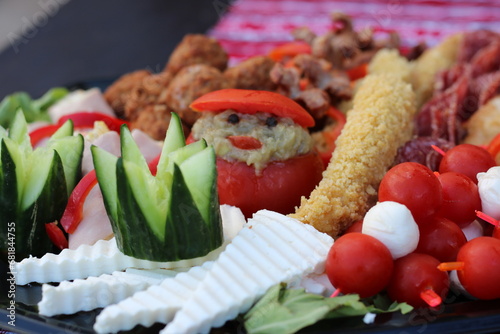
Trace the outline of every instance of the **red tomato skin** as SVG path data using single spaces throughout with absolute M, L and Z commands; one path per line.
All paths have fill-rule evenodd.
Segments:
M 426 289 L 431 289 L 444 300 L 449 290 L 449 277 L 447 273 L 441 271 L 437 268 L 440 263 L 437 259 L 427 254 L 415 253 L 411 253 L 396 260 L 394 264 L 393 274 L 387 289 L 390 300 L 401 302 L 405 302 L 417 308 L 422 307 L 428 307 L 427 303 L 420 297 L 420 293 Z
M 437 215 L 450 219 L 462 228 L 468 226 L 476 217 L 476 211 L 481 211 L 482 206 L 477 186 L 473 181 L 464 174 L 453 172 L 447 172 L 439 175 L 438 178 L 442 185 L 443 201 L 441 208 Z
M 378 192 L 378 198 L 380 202 L 387 201 L 393 201 L 403 204 L 411 211 L 414 218 L 418 222 L 436 213 L 439 209 L 443 201 L 441 185 L 435 174 L 427 167 L 421 164 L 413 162 L 405 162 L 395 166 L 389 170 L 381 181 Z
M 492 233 L 492 237 L 499 239 L 500 239 L 500 228 L 499 226 L 495 226 Z
M 469 294 L 479 299 L 486 300 L 490 300 L 500 298 L 500 240 L 492 237 L 478 237 L 467 242 L 460 250 L 457 256 L 457 262 L 464 262 L 464 269 L 457 271 L 458 277 L 461 283 Z
M 452 221 L 448 219 L 440 217 L 433 217 L 425 224 L 419 225 L 420 237 L 416 252 L 430 255 L 442 262 L 450 262 L 455 261 L 460 248 L 468 241 L 460 227 Z
M 322 178 L 323 164 L 318 154 L 313 152 L 283 161 L 271 162 L 258 175 L 254 166 L 249 166 L 243 162 L 230 162 L 218 157 L 217 162 L 219 200 L 221 204 L 227 204 L 239 207 L 247 218 L 260 209 L 269 209 L 284 214 L 288 214 L 294 212 L 295 207 L 299 205 L 302 196 L 308 196 Z
M 361 233 L 362 231 L 363 220 L 359 220 L 355 222 L 349 227 L 349 228 L 344 231 L 344 234 L 350 233 L 354 233 L 356 232 Z
M 346 234 L 336 240 L 328 253 L 325 267 L 325 271 L 332 285 L 343 293 L 357 293 L 362 298 L 373 296 L 384 289 L 387 285 L 391 277 L 394 263 L 389 249 L 381 242 L 375 238 L 366 234 L 354 232 Z
M 440 173 L 450 172 L 451 171 L 464 174 L 470 178 L 474 183 L 478 184 L 477 173 L 481 172 L 485 172 L 490 168 L 496 166 L 496 163 L 492 155 L 485 149 L 479 146 L 468 144 L 460 144 L 447 151 L 440 163 L 439 170 Z

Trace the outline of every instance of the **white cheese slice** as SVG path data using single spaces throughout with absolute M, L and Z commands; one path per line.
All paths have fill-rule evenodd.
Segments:
M 207 262 L 200 266 L 193 267 L 189 271 L 177 274 L 174 278 L 169 278 L 162 281 L 160 285 L 153 286 L 144 291 L 138 292 L 131 297 L 124 300 L 116 304 L 106 307 L 98 316 L 94 325 L 94 330 L 98 333 L 112 333 L 125 330 L 129 330 L 133 328 L 137 325 L 142 325 L 148 327 L 156 323 L 166 323 L 172 320 L 175 314 L 190 297 L 213 264 L 213 262 Z
M 15 264 L 13 272 L 16 280 L 16 284 L 23 285 L 33 282 L 41 283 L 60 282 L 67 280 L 82 279 L 93 276 L 99 276 L 103 274 L 110 274 L 116 271 L 122 271 L 131 267 L 147 269 L 163 268 L 167 269 L 191 267 L 216 259 L 227 243 L 203 257 L 172 262 L 157 262 L 133 258 L 122 253 L 118 248 L 116 244 L 115 238 L 108 240 L 101 240 L 92 245 L 82 245 L 75 250 L 69 249 L 64 249 L 59 255 L 49 253 L 40 258 L 29 257 Z
M 321 274 L 324 270 L 324 263 L 328 252 L 333 243 L 333 239 L 329 236 L 319 232 L 311 226 L 289 217 L 271 211 L 261 210 L 252 218 L 221 254 L 213 266 L 188 300 L 184 303 L 171 322 L 163 329 L 162 333 L 208 333 L 211 327 L 220 327 L 227 321 L 246 311 L 272 286 L 281 282 L 289 282 L 298 281 L 304 275 L 311 273 Z
M 46 316 L 52 316 L 60 314 L 72 314 L 81 311 L 88 311 L 114 304 L 132 295 L 136 292 L 141 291 L 152 285 L 160 284 L 167 276 L 156 273 L 151 275 L 147 273 L 142 274 L 138 271 L 134 273 L 115 272 L 111 275 L 105 274 L 98 277 L 89 277 L 87 280 L 79 279 L 72 281 L 63 281 L 57 287 L 45 283 L 42 287 L 42 300 L 38 303 L 39 313 Z

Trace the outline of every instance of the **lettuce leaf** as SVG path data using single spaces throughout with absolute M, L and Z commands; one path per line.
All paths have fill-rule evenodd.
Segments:
M 399 311 L 404 314 L 410 312 L 413 308 L 405 303 L 388 303 L 386 299 L 380 296 L 369 301 L 374 303 L 368 305 L 355 294 L 344 295 L 331 298 L 305 292 L 305 289 L 287 289 L 286 284 L 278 284 L 271 288 L 243 317 L 244 326 L 248 334 L 269 333 L 280 334 L 293 333 L 320 320 L 352 316 L 361 316 L 369 313 L 378 313 Z

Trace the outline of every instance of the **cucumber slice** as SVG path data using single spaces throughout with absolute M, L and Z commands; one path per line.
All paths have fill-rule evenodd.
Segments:
M 80 134 L 73 136 L 72 133 L 72 126 L 70 126 L 71 131 L 69 135 L 58 138 L 51 137 L 47 145 L 47 148 L 55 150 L 61 158 L 64 170 L 65 181 L 67 188 L 67 192 L 68 198 L 73 189 L 81 178 L 81 165 L 83 156 L 84 144 L 84 137 Z
M 118 200 L 117 187 L 116 166 L 118 158 L 112 154 L 96 146 L 91 146 L 91 151 L 96 174 L 103 197 L 105 207 L 111 221 L 118 221 Z
M 214 150 L 203 140 L 186 146 L 179 117 L 174 114 L 167 132 L 156 176 L 152 175 L 128 129 L 122 127 L 121 142 L 122 158 L 115 158 L 97 148 L 92 148 L 94 164 L 103 195 L 106 209 L 111 220 L 118 246 L 124 254 L 138 258 L 156 261 L 172 261 L 202 256 L 220 246 L 223 240 L 222 229 L 217 190 L 217 177 Z

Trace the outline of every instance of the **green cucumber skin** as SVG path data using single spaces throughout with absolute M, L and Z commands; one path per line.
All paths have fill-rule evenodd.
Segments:
M 8 182 L 2 183 L 2 199 L 8 197 L 10 191 L 10 199 L 0 202 L 0 211 L 8 213 L 2 216 L 1 226 L 3 226 L 1 236 L 3 242 L 1 248 L 6 249 L 5 241 L 8 235 L 7 230 L 7 226 L 13 222 L 15 227 L 15 234 L 16 260 L 19 261 L 30 255 L 38 257 L 42 256 L 48 252 L 55 252 L 57 251 L 47 234 L 45 228 L 45 223 L 49 223 L 59 219 L 63 214 L 68 198 L 66 195 L 66 184 L 62 162 L 59 155 L 54 150 L 54 157 L 51 163 L 49 175 L 44 185 L 42 192 L 31 206 L 22 211 L 16 197 L 11 196 L 17 192 L 17 183 L 15 175 L 15 167 L 7 149 L 2 152 L 2 159 L 3 179 Z
M 188 188 L 183 175 L 178 165 L 174 163 L 174 181 L 172 184 L 172 192 L 170 209 L 167 217 L 166 232 L 173 231 L 178 245 L 178 255 L 180 259 L 194 258 L 205 255 L 212 250 L 221 246 L 223 241 L 219 205 L 217 196 L 213 197 L 210 221 L 205 221 L 198 209 Z M 214 183 L 212 188 L 212 194 L 217 193 L 216 183 Z
M 164 244 L 162 240 L 159 240 L 150 228 L 134 196 L 133 191 L 128 181 L 123 163 L 123 158 L 118 158 L 116 166 L 117 190 L 118 199 L 117 203 L 117 220 L 112 222 L 114 232 L 119 249 L 125 254 L 136 258 L 145 259 L 156 261 L 166 261 L 170 258 L 169 254 L 165 254 Z
M 8 150 L 4 140 L 2 138 L 1 143 L 1 172 L 0 179 L 1 177 L 0 198 L 0 223 L 2 227 L 0 231 L 0 239 L 1 241 L 0 248 L 5 251 L 8 247 L 9 229 L 11 223 L 16 221 L 17 209 L 17 200 L 18 196 L 17 191 L 17 180 L 15 172 L 15 164 Z M 12 229 L 10 231 L 12 234 Z

